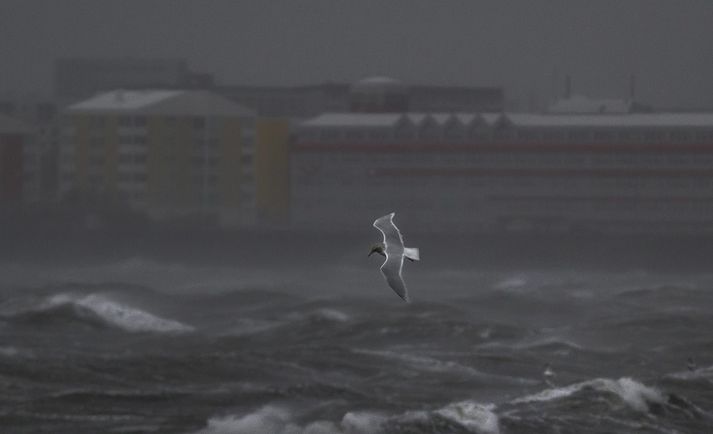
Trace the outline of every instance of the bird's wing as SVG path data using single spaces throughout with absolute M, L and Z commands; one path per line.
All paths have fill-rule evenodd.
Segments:
M 399 230 L 393 222 L 394 212 L 379 218 L 374 221 L 373 226 L 383 233 L 384 245 L 386 254 L 391 254 L 402 255 L 404 247 L 403 238 Z
M 383 233 L 386 259 L 380 269 L 390 287 L 404 300 L 408 302 L 408 295 L 406 287 L 402 277 L 402 271 L 404 256 L 404 249 L 403 238 L 399 230 L 393 222 L 393 217 L 396 213 L 392 213 L 376 219 L 373 226 Z
M 380 269 L 390 287 L 405 301 L 409 301 L 407 289 L 402 277 L 403 258 L 403 254 L 397 254 L 388 254 Z

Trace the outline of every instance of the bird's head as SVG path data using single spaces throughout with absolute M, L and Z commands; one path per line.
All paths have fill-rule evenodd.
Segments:
M 384 245 L 381 243 L 376 243 L 371 246 L 371 250 L 368 256 L 371 256 L 371 254 L 376 253 L 381 254 L 379 255 L 385 256 L 384 249 Z

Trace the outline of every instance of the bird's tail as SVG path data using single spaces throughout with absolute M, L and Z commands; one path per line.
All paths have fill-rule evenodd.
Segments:
M 404 256 L 409 259 L 417 261 L 421 260 L 420 259 L 419 249 L 417 248 L 411 248 L 405 247 L 404 250 Z

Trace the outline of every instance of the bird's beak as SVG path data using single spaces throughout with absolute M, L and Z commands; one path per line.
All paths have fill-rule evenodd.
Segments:
M 371 250 L 369 254 L 368 253 L 368 257 L 370 257 L 372 253 L 373 254 L 375 251 L 376 250 Z

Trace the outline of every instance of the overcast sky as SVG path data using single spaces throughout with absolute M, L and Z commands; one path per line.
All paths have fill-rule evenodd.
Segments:
M 561 89 L 565 74 L 572 74 L 575 92 L 599 96 L 626 96 L 630 73 L 638 75 L 638 98 L 662 106 L 713 106 L 713 0 L 494 0 L 490 1 L 352 0 L 266 0 L 244 1 L 134 0 L 0 0 L 0 92 L 50 92 L 52 87 L 52 61 L 61 56 L 162 56 L 186 58 L 194 70 L 214 73 L 219 82 L 229 84 L 284 84 L 355 80 L 366 75 L 389 75 L 411 83 L 459 84 L 463 85 L 502 84 L 511 99 L 546 98 Z

